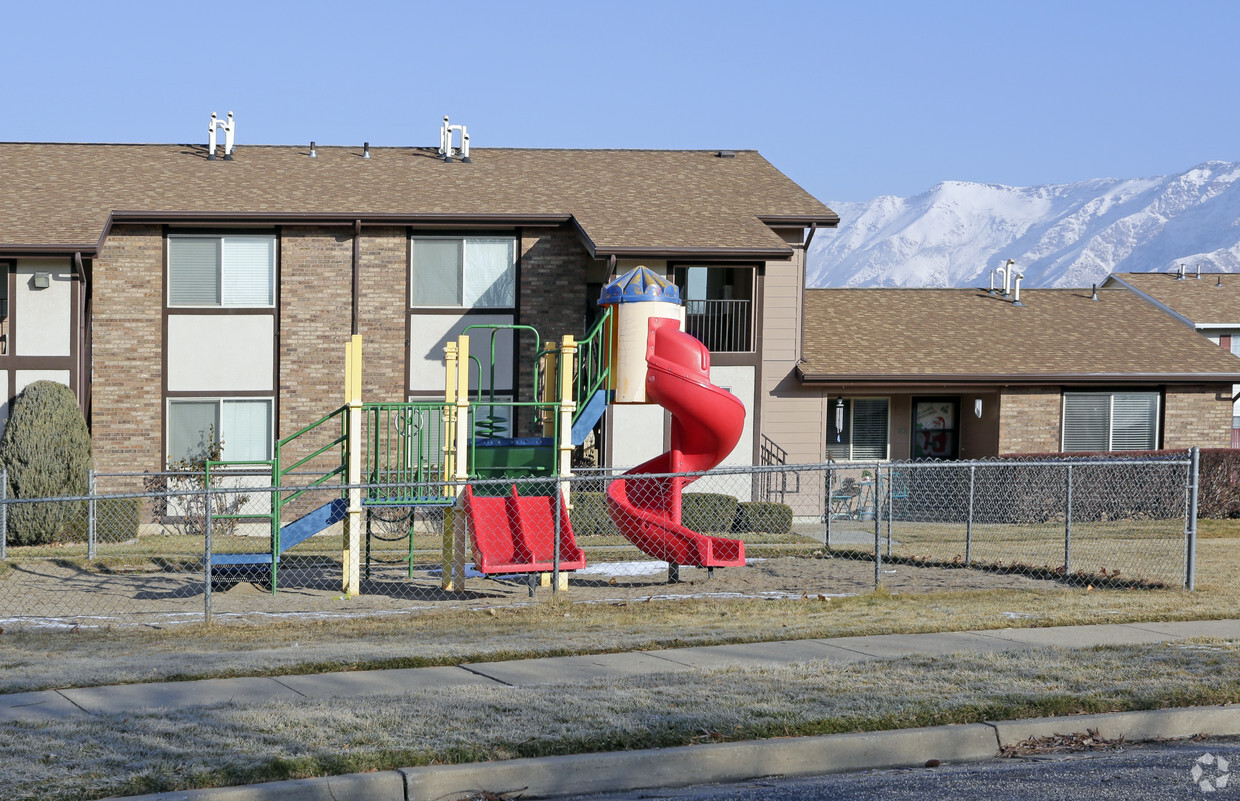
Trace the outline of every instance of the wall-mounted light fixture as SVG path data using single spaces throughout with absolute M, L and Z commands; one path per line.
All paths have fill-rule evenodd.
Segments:
M 32 286 L 36 289 L 47 289 L 50 285 L 50 273 L 46 272 L 37 272 L 33 274 Z

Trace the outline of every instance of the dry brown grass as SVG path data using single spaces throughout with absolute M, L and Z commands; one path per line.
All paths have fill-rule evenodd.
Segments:
M 413 765 L 681 745 L 765 737 L 818 734 L 1196 704 L 1240 701 L 1240 645 L 1220 640 L 1190 644 L 1012 652 L 910 658 L 853 664 L 808 663 L 778 667 L 657 674 L 617 682 L 557 683 L 523 687 L 468 687 L 356 699 L 277 701 L 158 710 L 69 721 L 0 725 L 0 783 L 7 799 L 56 801 L 396 768 Z
M 924 632 L 1163 620 L 1219 619 L 1240 616 L 1240 521 L 1220 521 L 1198 544 L 1198 590 L 997 590 L 897 595 L 883 592 L 825 600 L 687 600 L 660 602 L 631 601 L 614 604 L 573 604 L 572 597 L 543 594 L 531 606 L 268 624 L 84 630 L 78 632 L 13 630 L 0 634 L 0 691 L 211 677 L 404 667 L 543 656 L 727 643 L 907 632 Z

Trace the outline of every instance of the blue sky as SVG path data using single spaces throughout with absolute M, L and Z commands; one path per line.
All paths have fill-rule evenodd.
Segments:
M 5 69 L 0 70 L 0 141 L 205 142 L 210 111 L 237 113 L 238 144 L 319 144 L 432 145 L 444 113 L 469 127 L 473 147 L 754 148 L 822 200 L 864 200 L 880 194 L 913 195 L 945 179 L 1028 185 L 1104 177 L 1139 177 L 1179 172 L 1205 160 L 1240 161 L 1240 3 L 1229 2 L 889 2 L 571 2 L 220 2 L 30 3 L 8 0 L 1 5 Z

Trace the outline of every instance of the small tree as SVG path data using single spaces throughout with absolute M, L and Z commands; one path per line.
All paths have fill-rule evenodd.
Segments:
M 213 424 L 204 431 L 194 454 L 177 459 L 169 459 L 166 474 L 149 477 L 144 483 L 147 491 L 162 494 L 152 507 L 153 521 L 177 529 L 184 535 L 201 536 L 205 533 L 207 513 L 206 495 L 208 463 L 222 460 L 224 441 L 217 438 Z M 224 492 L 215 496 L 212 506 L 214 515 L 238 515 L 249 501 L 249 495 Z M 239 524 L 235 518 L 227 517 L 214 523 L 214 531 L 219 534 L 234 534 Z M 223 485 L 223 477 L 218 469 L 211 477 L 210 487 L 217 489 Z
M 90 435 L 75 396 L 66 385 L 50 381 L 38 381 L 29 385 L 12 403 L 10 416 L 0 442 L 0 462 L 7 471 L 9 498 L 30 499 L 86 495 L 88 490 L 88 474 L 93 465 Z M 10 504 L 7 521 L 9 542 L 16 545 L 46 544 L 55 541 L 82 540 L 85 528 L 80 519 L 86 507 L 81 503 Z

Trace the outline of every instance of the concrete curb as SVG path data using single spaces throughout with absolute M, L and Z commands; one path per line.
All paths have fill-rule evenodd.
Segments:
M 839 772 L 921 766 L 933 758 L 946 763 L 991 760 L 1001 747 L 1035 737 L 1097 730 L 1104 738 L 1132 741 L 1174 739 L 1200 734 L 1220 736 L 1240 735 L 1240 706 L 1214 706 L 1112 713 L 810 737 L 796 737 L 669 748 L 412 768 L 372 773 L 130 797 L 129 801 L 457 801 L 484 790 L 500 793 L 518 791 L 527 798 L 676 787 L 747 780 L 770 776 L 808 776 Z
M 874 768 L 920 766 L 933 757 L 946 761 L 976 761 L 994 757 L 996 750 L 994 730 L 985 723 L 918 729 L 739 742 L 622 752 L 527 759 L 465 765 L 405 769 L 407 801 L 441 801 L 461 798 L 485 789 L 502 793 L 520 790 L 523 797 L 539 797 L 600 792 L 604 790 L 621 791 L 735 781 L 771 775 L 798 776 Z

